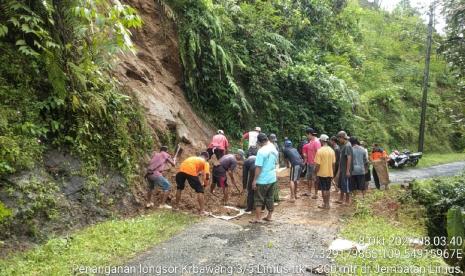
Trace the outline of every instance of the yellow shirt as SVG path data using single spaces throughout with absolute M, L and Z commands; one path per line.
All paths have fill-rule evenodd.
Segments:
M 210 169 L 209 164 L 209 163 L 202 158 L 200 157 L 193 156 L 186 159 L 181 163 L 179 170 L 180 171 L 192 176 L 198 176 L 201 172 L 205 172 L 205 174 L 209 174 Z
M 318 150 L 315 157 L 315 163 L 319 165 L 319 169 L 317 175 L 317 176 L 322 177 L 332 177 L 334 176 L 333 169 L 333 164 L 335 164 L 336 160 L 335 154 L 334 150 L 330 147 L 326 145 L 325 145 Z

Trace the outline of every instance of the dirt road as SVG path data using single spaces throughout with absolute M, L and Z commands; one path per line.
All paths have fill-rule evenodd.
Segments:
M 203 220 L 178 235 L 134 259 L 127 265 L 135 268 L 138 273 L 130 275 L 160 275 L 163 271 L 165 275 L 303 275 L 315 275 L 306 270 L 320 265 L 334 266 L 331 259 L 327 257 L 326 250 L 329 244 L 337 235 L 342 220 L 350 215 L 352 208 L 334 204 L 329 211 L 318 209 L 317 205 L 321 205 L 321 199 L 312 199 L 308 197 L 301 197 L 295 204 L 284 201 L 276 208 L 274 216 L 275 220 L 269 224 L 255 225 L 249 225 L 250 214 L 233 221 L 225 221 L 211 218 Z M 400 171 L 391 171 L 391 179 L 395 182 L 409 181 L 413 178 L 422 178 L 455 174 L 459 172 L 465 168 L 465 162 L 459 162 L 451 164 L 436 166 L 431 168 Z M 280 181 L 282 199 L 288 196 L 287 179 L 283 177 Z M 332 194 L 332 199 L 336 198 L 337 194 Z
M 317 204 L 321 205 L 321 199 L 311 199 L 307 196 L 303 196 L 295 203 L 290 203 L 284 200 L 276 208 L 273 222 L 265 224 L 248 224 L 251 215 L 245 215 L 233 221 L 226 221 L 210 218 L 206 219 L 146 253 L 133 260 L 127 265 L 136 267 L 140 275 L 157 275 L 156 269 L 172 269 L 165 275 L 259 275 L 303 275 L 313 275 L 305 270 L 320 265 L 331 265 L 331 260 L 326 258 L 328 245 L 335 237 L 339 228 L 340 219 L 350 214 L 350 208 L 342 206 L 335 206 L 329 211 L 318 209 Z M 283 199 L 288 196 L 287 179 L 283 178 L 281 182 L 281 194 Z M 211 269 L 210 272 L 201 269 Z

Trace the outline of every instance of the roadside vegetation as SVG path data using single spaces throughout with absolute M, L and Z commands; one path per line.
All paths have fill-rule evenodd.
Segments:
M 427 237 L 426 216 L 425 208 L 421 207 L 409 196 L 409 192 L 398 187 L 394 187 L 388 191 L 374 191 L 368 194 L 367 198 L 356 202 L 355 214 L 348 219 L 340 234 L 344 238 L 357 242 L 371 244 L 365 251 L 357 252 L 345 252 L 336 257 L 337 266 L 357 266 L 359 273 L 363 273 L 362 267 L 367 270 L 363 271 L 372 275 L 378 274 L 381 267 L 389 269 L 404 267 L 442 268 L 444 272 L 448 266 L 441 257 L 421 251 L 428 248 L 421 245 L 410 243 L 414 240 L 423 241 Z M 415 275 L 419 273 L 400 273 L 404 275 Z M 392 271 L 382 275 L 396 275 Z M 447 273 L 435 273 L 435 275 L 447 275 Z
M 150 214 L 127 219 L 116 219 L 90 226 L 67 236 L 53 238 L 44 244 L 25 252 L 14 255 L 0 261 L 0 270 L 2 275 L 74 275 L 79 267 L 102 267 L 112 265 L 119 265 L 159 243 L 169 238 L 196 220 L 186 214 L 171 212 L 157 212 Z
M 425 215 L 428 232 L 428 236 L 432 238 L 438 238 L 447 237 L 447 243 L 435 246 L 440 249 L 447 249 L 451 252 L 450 256 L 446 261 L 452 265 L 459 265 L 465 272 L 465 257 L 463 254 L 465 250 L 465 172 L 460 175 L 449 177 L 442 177 L 412 182 L 411 195 L 424 207 L 426 211 Z M 461 252 L 462 258 L 456 254 L 451 254 L 455 252 Z
M 393 186 L 389 191 L 374 191 L 368 194 L 367 198 L 356 202 L 355 212 L 341 231 L 341 236 L 347 239 L 363 243 L 371 243 L 367 250 L 358 255 L 352 252 L 339 255 L 336 259 L 338 265 L 345 266 L 355 265 L 369 267 L 372 271 L 377 267 L 416 266 L 436 269 L 442 267 L 439 274 L 460 270 L 465 272 L 465 209 L 465 173 L 456 176 L 435 178 L 417 181 L 413 181 L 408 188 Z M 373 258 L 373 252 L 379 253 Z M 417 242 L 412 243 L 416 238 Z
M 419 168 L 430 167 L 436 165 L 444 164 L 449 163 L 460 161 L 465 161 L 465 153 L 442 153 L 438 154 L 432 153 L 427 153 L 422 156 L 417 166 Z

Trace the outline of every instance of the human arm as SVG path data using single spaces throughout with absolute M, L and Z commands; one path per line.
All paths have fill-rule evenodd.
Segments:
M 204 181 L 203 186 L 205 187 L 209 185 L 210 175 L 210 166 L 208 162 L 205 162 L 204 169 Z
M 234 186 L 238 186 L 237 185 L 233 172 L 233 171 L 228 171 L 228 174 Z
M 350 170 L 352 162 L 352 155 L 347 155 L 347 161 L 346 172 L 345 172 L 347 177 L 351 177 L 349 176 L 351 175 Z

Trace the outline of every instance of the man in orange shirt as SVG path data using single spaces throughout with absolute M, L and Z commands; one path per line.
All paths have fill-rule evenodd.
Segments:
M 377 144 L 373 144 L 372 151 L 370 156 L 370 160 L 371 162 L 382 159 L 387 161 L 388 157 L 387 153 L 386 152 L 381 146 Z M 375 168 L 373 167 L 372 173 L 376 188 L 379 189 L 380 189 L 380 182 Z
M 181 164 L 178 172 L 175 177 L 177 185 L 175 208 L 178 208 L 181 197 L 182 191 L 185 187 L 185 181 L 187 180 L 190 186 L 194 189 L 197 194 L 199 206 L 199 213 L 204 216 L 206 213 L 204 209 L 205 202 L 204 195 L 204 187 L 208 186 L 209 181 L 210 177 L 210 167 L 207 161 L 210 155 L 206 152 L 202 152 L 199 157 L 195 156 L 190 157 L 184 160 Z M 203 186 L 199 176 L 203 174 Z

